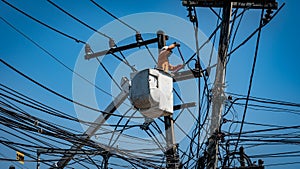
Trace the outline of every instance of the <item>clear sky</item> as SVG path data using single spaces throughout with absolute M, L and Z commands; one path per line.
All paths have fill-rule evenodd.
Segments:
M 69 98 L 91 105 L 96 104 L 102 111 L 113 98 L 109 94 L 116 96 L 120 91 L 96 60 L 92 59 L 88 61 L 83 59 L 84 44 L 76 42 L 28 18 L 1 1 L 0 6 L 0 33 L 1 37 L 0 46 L 0 58 L 22 72 L 53 90 Z M 270 23 L 263 28 L 260 41 L 257 62 L 251 92 L 252 96 L 296 103 L 300 103 L 300 81 L 299 30 L 300 22 L 298 10 L 300 2 L 296 0 L 278 0 L 279 6 L 286 3 L 284 7 Z M 180 41 L 184 58 L 188 59 L 195 51 L 195 44 L 193 28 L 187 16 L 188 12 L 179 0 L 123 1 L 96 1 L 113 14 L 123 19 L 142 33 L 144 39 L 154 38 L 160 28 L 170 35 L 170 39 L 167 44 Z M 108 39 L 98 34 L 79 23 L 62 12 L 45 0 L 30 0 L 26 1 L 8 0 L 8 2 L 32 16 L 58 30 L 85 42 L 89 42 L 94 51 L 100 51 L 108 48 Z M 87 0 L 83 1 L 74 1 L 52 0 L 58 5 L 92 27 L 113 38 L 119 46 L 135 42 L 135 32 L 118 22 Z M 32 98 L 81 119 L 92 121 L 97 115 L 90 115 L 88 110 L 83 110 L 48 92 L 22 77 L 1 63 L 0 68 L 0 84 L 7 86 Z M 246 95 L 247 93 L 255 48 L 256 35 L 247 44 L 239 49 L 231 56 L 226 75 L 226 92 L 237 94 Z M 299 108 L 275 106 L 283 109 L 274 111 L 257 110 L 255 106 L 248 110 L 245 121 L 255 123 L 289 127 L 300 123 Z M 299 151 L 299 133 L 299 128 L 290 131 L 284 130 L 277 133 L 292 133 L 295 144 L 280 144 L 279 146 L 251 147 L 245 150 L 249 156 L 253 155 L 294 151 Z M 199 24 L 199 42 L 204 42 L 216 26 L 217 18 L 211 10 L 197 7 L 197 13 Z M 237 45 L 257 28 L 260 17 L 260 10 L 251 10 L 245 14 L 240 26 L 233 46 Z M 139 70 L 146 68 L 154 68 L 155 64 L 145 47 L 142 47 L 123 52 L 129 62 Z M 104 64 L 119 84 L 123 75 L 129 77 L 130 69 L 110 55 L 101 58 Z M 294 157 L 272 158 L 262 158 L 269 169 L 285 168 L 299 168 L 300 163 L 284 166 L 271 165 L 278 163 L 288 163 L 299 162 L 299 152 Z M 74 122 L 66 123 L 61 119 L 39 113 L 23 106 L 24 110 L 29 111 L 33 115 L 49 120 L 54 123 L 69 127 L 81 131 L 85 130 L 79 124 Z M 81 73 L 102 89 L 109 93 L 102 92 L 94 88 L 87 88 L 88 83 L 79 81 L 77 76 L 56 61 L 51 56 L 55 57 L 68 67 Z M 1 129 L 0 134 L 1 140 L 22 142 L 22 140 L 3 131 L 3 129 L 17 134 L 0 123 Z M 0 148 L 0 158 L 15 159 L 15 151 L 1 143 Z M 0 160 L 0 168 L 7 168 L 12 164 L 20 168 L 34 168 L 36 163 L 26 161 L 24 165 Z M 207 48 L 200 52 L 202 65 L 206 68 L 209 57 Z M 189 88 L 187 84 L 182 83 L 177 85 L 181 93 L 193 93 L 194 89 Z M 240 120 L 243 115 L 243 107 L 236 105 L 236 113 L 232 114 L 234 120 Z M 179 52 L 175 50 L 174 56 L 170 61 L 174 64 L 180 64 Z M 245 131 L 267 129 L 257 126 L 245 125 Z M 34 41 L 33 43 L 3 21 L 4 19 L 11 24 L 25 35 Z M 182 94 L 186 102 L 192 101 L 197 102 L 194 96 Z M 148 45 L 156 58 L 157 54 L 156 45 Z M 190 126 L 182 121 L 181 125 L 186 127 L 186 132 L 190 134 Z M 128 108 L 129 100 L 121 108 L 120 112 Z M 185 139 L 179 134 L 182 145 L 186 146 Z M 232 132 L 238 132 L 239 125 L 233 126 Z M 294 113 L 287 113 L 285 109 L 294 109 Z M 109 124 L 116 123 L 118 119 L 112 119 Z M 142 131 L 133 131 L 144 137 Z M 179 102 L 175 96 L 175 103 Z M 258 133 L 262 134 L 275 134 L 273 133 Z M 115 159 L 114 163 L 121 163 Z M 258 104 L 253 101 L 249 104 Z M 210 77 L 211 83 L 214 77 Z M 191 109 L 195 113 L 197 109 Z M 122 141 L 128 141 L 124 137 Z M 273 106 L 269 104 L 262 106 Z M 254 157 L 253 161 L 259 159 Z M 136 123 L 141 123 L 137 119 Z

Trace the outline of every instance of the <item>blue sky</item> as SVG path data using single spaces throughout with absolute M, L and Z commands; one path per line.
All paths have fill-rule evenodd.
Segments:
M 252 86 L 251 95 L 264 98 L 268 98 L 296 103 L 300 103 L 300 80 L 299 35 L 298 30 L 300 23 L 298 9 L 300 2 L 289 0 L 279 0 L 279 5 L 285 2 L 285 6 L 277 16 L 262 30 L 256 67 Z M 0 58 L 32 78 L 54 90 L 70 98 L 74 97 L 72 89 L 74 81 L 72 73 L 56 62 L 47 54 L 10 27 L 0 19 L 1 48 Z M 60 60 L 74 71 L 84 45 L 69 39 L 33 21 L 1 2 L 0 7 L 0 16 L 6 20 Z M 189 22 L 186 9 L 181 5 L 181 1 L 168 0 L 164 1 L 155 0 L 143 2 L 135 0 L 131 1 L 104 1 L 98 2 L 112 13 L 119 17 L 123 17 L 139 28 L 152 22 L 146 19 L 138 22 L 128 16 L 135 14 L 141 14 L 149 12 L 163 13 L 178 17 Z M 75 21 L 57 9 L 46 1 L 24 1 L 9 0 L 8 2 L 55 28 L 84 41 L 89 41 L 94 32 Z M 108 25 L 116 23 L 114 19 L 99 9 L 89 1 L 78 1 L 72 3 L 68 1 L 55 0 L 56 3 L 94 28 L 103 30 L 121 44 L 134 42 L 134 32 L 120 24 L 117 29 L 110 30 Z M 238 94 L 246 95 L 248 87 L 255 47 L 256 35 L 248 43 L 233 54 L 228 65 L 226 81 L 226 91 Z M 0 69 L 0 79 L 1 83 L 22 93 L 72 115 L 76 116 L 74 106 L 38 87 L 1 64 Z M 245 121 L 285 126 L 299 125 L 299 115 L 291 114 L 283 112 L 277 113 L 249 110 Z M 235 45 L 240 42 L 256 28 L 259 22 L 260 10 L 254 10 L 246 13 L 239 30 Z M 209 36 L 216 24 L 216 17 L 209 9 L 197 8 L 199 28 L 205 36 Z M 103 70 L 98 68 L 95 83 L 105 90 L 115 96 L 118 92 Z M 98 91 L 96 95 L 100 109 L 105 108 L 112 98 Z M 15 151 L 0 144 L 2 158 L 15 158 Z M 109 70 L 114 71 L 119 62 L 107 57 L 102 60 Z M 106 49 L 106 38 L 98 37 L 102 42 L 91 44 L 93 48 L 100 50 Z M 194 48 L 190 49 L 183 44 L 182 51 L 186 59 L 190 57 L 193 52 Z M 300 150 L 297 146 L 286 145 L 281 147 L 276 147 L 279 151 Z M 184 35 L 186 31 L 192 30 L 192 25 L 190 24 L 185 27 L 174 28 Z M 262 148 L 249 148 L 249 155 L 262 153 Z M 124 39 L 116 39 L 123 33 L 132 33 L 132 37 Z M 280 162 L 279 158 L 265 160 L 265 164 L 272 164 Z M 8 168 L 12 163 L 0 161 L 0 168 Z M 9 140 L 15 138 L 0 130 L 2 137 Z M 154 36 L 157 30 L 153 28 L 153 32 L 142 36 L 146 39 Z M 71 123 L 65 125 L 82 130 L 79 124 Z M 33 168 L 36 163 L 25 163 L 24 167 Z M 239 120 L 242 116 L 242 108 L 237 106 Z M 162 21 L 158 18 L 158 23 L 171 24 L 171 20 Z M 97 64 L 96 60 L 88 60 L 86 64 Z M 283 162 L 292 162 L 298 159 L 282 159 Z M 135 56 L 133 51 L 127 51 L 125 55 Z M 299 164 L 287 166 L 289 168 L 299 168 Z M 55 119 L 55 123 L 62 125 L 63 121 Z M 267 152 L 272 152 L 273 147 L 266 147 Z M 173 37 L 167 43 L 172 43 L 177 38 Z M 194 42 L 194 36 L 186 38 Z M 175 59 L 171 61 L 175 64 L 180 61 Z M 165 25 L 151 25 L 155 28 Z M 149 47 L 155 52 L 155 45 Z M 271 166 L 275 169 L 283 166 Z M 114 34 L 115 30 L 119 31 L 118 35 Z M 246 130 L 252 127 L 246 125 Z M 121 76 L 116 72 L 115 77 Z M 32 111 L 35 116 L 39 113 Z M 45 114 L 42 118 L 49 118 Z M 178 56 L 178 51 L 173 52 Z M 151 62 L 148 66 L 155 65 Z M 16 165 L 21 166 L 23 165 L 14 163 Z M 203 54 L 203 58 L 208 57 Z

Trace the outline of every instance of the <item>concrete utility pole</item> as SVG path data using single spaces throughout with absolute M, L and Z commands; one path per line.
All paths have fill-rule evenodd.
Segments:
M 278 3 L 274 0 L 266 0 L 262 1 L 252 0 L 199 0 L 183 0 L 183 5 L 188 7 L 192 6 L 203 7 L 218 7 L 223 9 L 220 35 L 218 51 L 218 60 L 217 64 L 215 80 L 213 89 L 212 106 L 212 116 L 210 130 L 210 136 L 208 141 L 207 154 L 208 155 L 206 169 L 216 169 L 218 164 L 218 137 L 222 111 L 223 107 L 223 103 L 226 98 L 224 94 L 225 81 L 226 61 L 227 54 L 228 50 L 228 46 L 230 38 L 229 36 L 230 30 L 230 23 L 232 8 L 272 9 L 277 9 Z
M 223 103 L 225 99 L 224 91 L 225 83 L 226 58 L 228 49 L 229 39 L 230 25 L 230 21 L 232 8 L 232 4 L 229 0 L 229 2 L 224 2 L 221 29 L 219 44 L 218 51 L 218 60 L 214 85 L 213 89 L 212 104 L 212 110 L 210 130 L 210 137 L 208 141 L 209 142 L 207 150 L 208 154 L 208 158 L 207 167 L 209 169 L 213 169 L 217 168 L 217 164 L 218 142 L 216 135 L 220 132 L 219 129 L 222 111 L 223 107 Z

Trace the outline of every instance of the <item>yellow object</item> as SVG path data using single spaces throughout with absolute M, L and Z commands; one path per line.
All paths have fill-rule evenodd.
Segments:
M 16 154 L 16 160 L 22 164 L 24 164 L 24 154 L 20 152 L 17 151 Z

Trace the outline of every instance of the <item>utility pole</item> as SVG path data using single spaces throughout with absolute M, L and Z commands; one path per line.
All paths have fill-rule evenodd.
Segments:
M 222 18 L 220 38 L 219 42 L 218 53 L 218 60 L 217 64 L 215 80 L 213 89 L 212 104 L 212 110 L 210 130 L 210 137 L 208 141 L 208 145 L 207 152 L 208 154 L 207 169 L 213 169 L 217 168 L 217 164 L 218 162 L 217 158 L 218 148 L 218 140 L 217 136 L 220 131 L 219 130 L 221 115 L 223 107 L 223 103 L 225 99 L 224 91 L 225 83 L 226 58 L 228 49 L 229 40 L 230 24 L 231 13 L 232 9 L 232 3 L 229 1 L 224 2 Z
M 166 159 L 166 168 L 171 169 L 178 169 L 180 164 L 179 161 L 179 157 L 177 151 L 177 145 L 175 140 L 174 127 L 174 123 L 172 114 L 167 116 L 164 116 L 165 131 L 166 139 L 166 153 L 165 151 Z M 167 36 L 165 35 L 163 31 L 159 31 L 157 32 L 158 46 L 158 52 L 160 52 L 160 49 L 166 45 Z
M 220 31 L 220 35 L 218 51 L 218 59 L 215 78 L 214 86 L 212 92 L 213 92 L 212 101 L 212 107 L 211 122 L 209 131 L 210 131 L 209 135 L 207 151 L 207 169 L 216 169 L 218 164 L 218 143 L 220 131 L 219 132 L 222 110 L 224 101 L 226 98 L 224 93 L 225 81 L 226 64 L 226 60 L 230 38 L 229 36 L 230 32 L 230 21 L 232 12 L 232 8 L 272 9 L 277 9 L 278 3 L 274 0 L 266 0 L 262 1 L 250 0 L 197 0 L 183 0 L 183 5 L 189 7 L 193 6 L 202 7 L 207 7 L 211 8 L 216 7 L 223 9 L 222 17 L 222 21 Z

